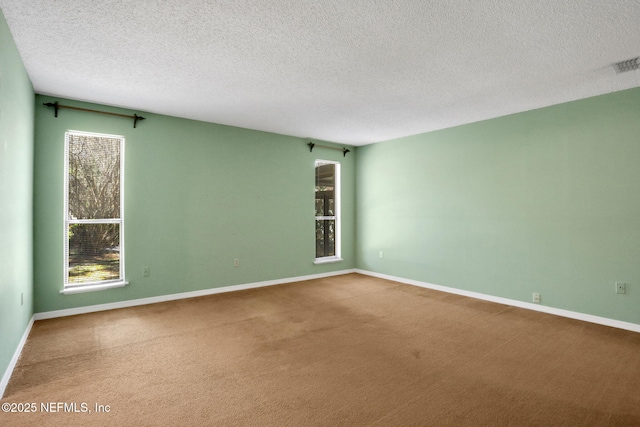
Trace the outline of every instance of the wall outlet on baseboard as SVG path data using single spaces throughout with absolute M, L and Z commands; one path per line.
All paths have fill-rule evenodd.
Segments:
M 541 294 L 539 293 L 533 293 L 533 295 L 532 299 L 533 303 L 540 304 L 541 302 Z
M 615 282 L 616 289 L 616 293 L 619 294 L 625 294 L 626 292 L 626 283 L 622 282 Z

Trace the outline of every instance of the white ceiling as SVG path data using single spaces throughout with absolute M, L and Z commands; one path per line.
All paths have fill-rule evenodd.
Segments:
M 612 63 L 640 56 L 640 0 L 253 0 L 165 0 L 0 0 L 2 9 L 37 93 L 128 108 L 290 135 L 361 145 L 458 125 L 606 93 L 640 86 L 640 70 L 616 75 Z

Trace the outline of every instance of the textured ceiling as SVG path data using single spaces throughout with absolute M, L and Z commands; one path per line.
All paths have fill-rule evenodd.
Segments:
M 640 86 L 640 71 L 616 74 L 611 64 L 640 55 L 640 2 L 636 0 L 349 0 L 271 0 L 267 1 L 147 0 L 0 0 L 0 4 L 37 93 L 278 133 L 359 145 L 410 135 Z

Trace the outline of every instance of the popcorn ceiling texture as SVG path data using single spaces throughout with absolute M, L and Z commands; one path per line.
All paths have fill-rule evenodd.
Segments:
M 359 145 L 435 130 L 606 93 L 640 86 L 640 70 L 617 75 L 611 64 L 640 55 L 640 5 L 637 0 L 543 0 L 524 2 L 509 0 L 320 0 L 221 1 L 187 0 L 174 1 L 86 0 L 0 0 L 0 4 L 37 93 L 278 133 Z

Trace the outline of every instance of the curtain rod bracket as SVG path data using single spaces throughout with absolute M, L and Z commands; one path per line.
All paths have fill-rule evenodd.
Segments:
M 137 122 L 141 120 L 145 120 L 145 117 L 138 116 L 137 114 L 134 114 L 134 122 L 133 127 L 136 128 Z
M 42 104 L 49 107 L 53 107 L 55 112 L 54 115 L 55 119 L 56 118 L 58 117 L 59 105 L 57 101 L 54 103 L 44 103 Z
M 55 109 L 55 116 L 57 119 L 59 109 L 70 109 L 72 110 L 89 112 L 126 118 L 133 119 L 133 127 L 136 128 L 138 121 L 145 120 L 145 117 L 139 116 L 136 114 L 132 115 L 128 115 L 96 110 L 83 108 L 64 105 L 59 104 L 57 101 L 54 103 L 43 103 L 44 106 L 51 107 Z

